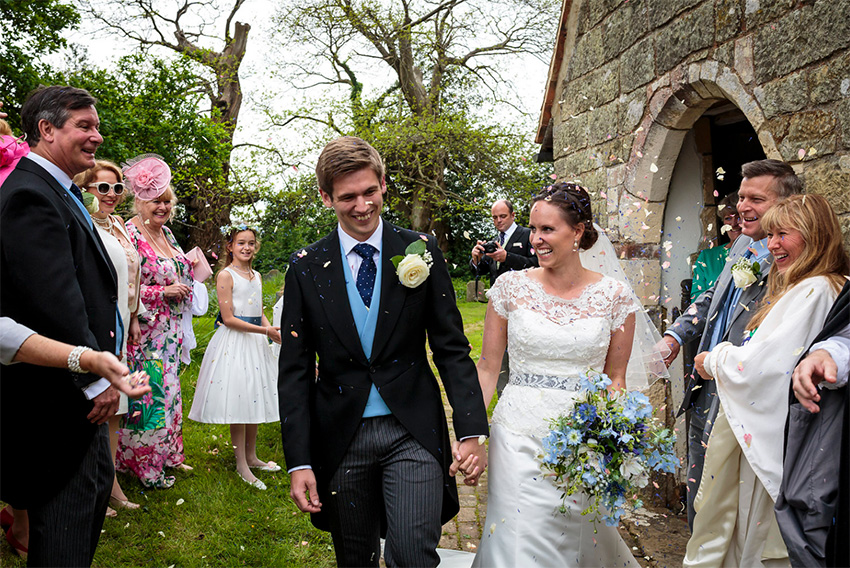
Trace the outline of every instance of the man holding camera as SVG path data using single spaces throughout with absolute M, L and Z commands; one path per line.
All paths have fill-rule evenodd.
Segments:
M 538 266 L 538 262 L 530 243 L 530 229 L 516 225 L 513 204 L 507 200 L 498 200 L 493 205 L 491 210 L 493 222 L 497 232 L 496 237 L 491 241 L 483 241 L 479 240 L 472 250 L 470 266 L 475 276 L 482 276 L 489 273 L 491 287 L 499 275 L 511 270 L 521 270 L 526 268 Z
M 491 241 L 478 241 L 472 250 L 470 266 L 476 277 L 489 273 L 491 287 L 500 275 L 508 271 L 517 270 L 538 266 L 538 260 L 530 243 L 530 229 L 516 225 L 513 204 L 507 200 L 498 200 L 493 205 L 491 211 L 493 222 L 497 232 L 495 239 Z M 508 355 L 506 351 L 497 383 L 497 393 L 500 397 L 508 381 L 509 375 Z

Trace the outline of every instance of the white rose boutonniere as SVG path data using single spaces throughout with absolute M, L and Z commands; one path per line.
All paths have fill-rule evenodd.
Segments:
M 758 280 L 761 275 L 761 270 L 758 261 L 741 258 L 733 265 L 731 271 L 734 283 L 736 288 L 746 289 Z
M 82 193 L 83 198 L 83 202 L 85 207 L 89 213 L 94 214 L 99 211 L 99 201 L 96 196 L 88 192 Z
M 428 277 L 430 273 L 430 268 L 433 262 L 432 255 L 427 249 L 425 239 L 428 237 L 422 237 L 422 240 L 412 242 L 405 250 L 405 255 L 398 255 L 391 258 L 397 272 L 401 284 L 409 288 L 415 288 L 422 284 Z

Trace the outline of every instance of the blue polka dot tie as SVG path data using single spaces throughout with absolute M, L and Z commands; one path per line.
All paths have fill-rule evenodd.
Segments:
M 356 287 L 366 307 L 370 307 L 377 271 L 377 268 L 373 258 L 378 249 L 366 243 L 360 243 L 355 246 L 353 250 L 363 259 L 358 272 L 356 283 Z
M 70 187 L 70 190 L 73 195 L 82 203 L 84 203 L 81 191 L 79 187 L 76 184 L 72 183 Z

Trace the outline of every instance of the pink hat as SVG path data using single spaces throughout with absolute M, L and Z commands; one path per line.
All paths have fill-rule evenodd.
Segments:
M 29 153 L 30 149 L 26 142 L 21 142 L 22 138 L 17 138 L 7 135 L 2 135 L 0 138 L 0 183 L 1 185 L 14 169 L 21 158 Z
M 168 187 L 171 180 L 171 170 L 160 155 L 152 154 L 144 154 L 127 161 L 124 165 L 122 170 L 129 189 L 140 199 L 147 201 L 151 201 L 162 195 Z

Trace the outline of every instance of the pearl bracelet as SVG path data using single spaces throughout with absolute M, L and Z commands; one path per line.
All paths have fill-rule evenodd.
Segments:
M 87 351 L 92 351 L 91 348 L 84 346 L 77 346 L 69 353 L 67 361 L 67 367 L 71 372 L 81 374 L 88 372 L 80 367 L 80 359 L 82 354 Z

